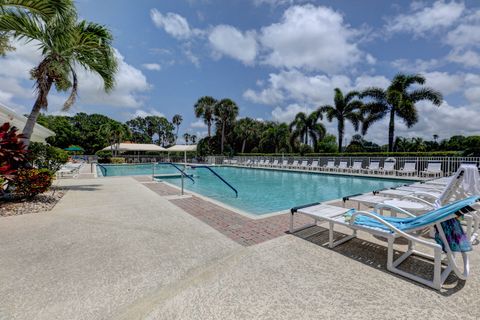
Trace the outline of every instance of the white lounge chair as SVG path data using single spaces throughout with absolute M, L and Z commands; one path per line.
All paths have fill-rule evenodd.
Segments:
M 387 175 L 392 174 L 394 175 L 395 173 L 395 161 L 387 161 L 383 163 L 385 164 L 384 165 L 382 169 L 381 167 L 378 171 L 379 174 Z
M 321 167 L 321 170 L 324 171 L 334 171 L 336 169 L 335 162 L 334 160 L 329 160 L 326 165 Z
M 294 160 L 291 164 L 288 165 L 288 168 L 291 169 L 297 168 L 298 166 L 299 161 L 298 160 Z
M 262 167 L 263 166 L 265 161 L 263 159 L 261 160 L 257 163 L 256 164 L 257 167 Z
M 276 159 L 270 164 L 270 167 L 277 167 L 279 163 L 279 161 L 280 160 Z
M 443 176 L 443 172 L 441 169 L 441 162 L 428 162 L 427 167 L 425 170 L 420 172 L 420 176 L 423 177 L 441 177 Z
M 407 176 L 414 176 L 416 173 L 416 162 L 405 162 L 404 166 L 399 170 L 396 170 L 397 175 L 402 176 L 406 175 Z
M 283 160 L 280 166 L 282 168 L 287 168 L 288 166 L 288 160 Z
M 372 174 L 378 173 L 378 172 L 380 168 L 380 161 L 374 160 L 375 161 L 371 161 L 368 167 L 362 170 L 363 173 Z
M 298 169 L 308 169 L 308 162 L 307 160 L 303 160 L 301 163 L 301 164 L 298 165 Z
M 453 272 L 460 280 L 467 280 L 469 273 L 469 257 L 467 252 L 461 252 L 463 263 L 463 270 L 458 266 L 455 258 L 456 253 L 451 250 L 443 227 L 442 222 L 458 217 L 471 210 L 471 206 L 479 200 L 479 196 L 474 196 L 454 202 L 436 209 L 432 210 L 424 215 L 417 217 L 409 212 L 401 209 L 397 212 L 406 215 L 406 218 L 400 218 L 384 217 L 375 212 L 350 210 L 329 205 L 320 204 L 312 206 L 293 208 L 291 212 L 290 233 L 298 231 L 293 228 L 295 214 L 300 213 L 312 218 L 315 226 L 318 222 L 329 222 L 329 247 L 333 248 L 356 237 L 358 230 L 387 239 L 388 243 L 387 252 L 387 270 L 436 289 L 440 290 L 448 275 Z M 433 262 L 433 278 L 429 280 L 399 268 L 399 265 L 412 255 L 416 255 Z M 405 238 L 408 242 L 408 250 L 395 260 L 394 241 L 398 238 Z M 442 244 L 426 240 L 418 235 L 424 230 L 434 228 L 438 231 L 438 238 Z M 334 228 L 337 224 L 352 230 L 352 234 L 337 241 L 334 240 Z M 416 250 L 416 244 L 432 250 L 433 255 Z M 446 265 L 443 269 L 442 264 Z
M 317 160 L 313 160 L 311 164 L 308 166 L 308 170 L 315 170 L 319 169 L 319 161 Z
M 361 172 L 362 168 L 362 165 L 363 161 L 359 160 L 355 160 L 353 163 L 353 165 L 349 167 L 347 171 L 351 173 L 357 173 Z
M 269 167 L 270 165 L 270 160 L 268 159 L 263 163 L 262 167 Z
M 348 168 L 348 162 L 346 161 L 340 161 L 339 165 L 336 167 L 335 171 L 338 172 L 345 172 Z
M 63 165 L 62 165 L 59 170 L 57 170 L 56 174 L 57 178 L 75 177 L 78 176 L 80 170 L 83 165 L 82 163 L 67 163 Z
M 401 209 L 420 214 L 431 210 L 440 205 L 444 205 L 474 195 L 480 195 L 480 186 L 472 185 L 472 181 L 480 181 L 480 177 L 476 168 L 465 166 L 461 166 L 450 181 L 449 185 L 442 190 L 414 188 L 410 190 L 403 188 L 398 188 L 399 191 L 410 191 L 412 194 L 396 197 L 390 192 L 389 196 L 393 197 L 385 199 L 382 195 L 387 195 L 388 192 L 379 193 L 380 195 L 368 195 L 370 194 L 349 197 L 345 197 L 343 201 L 349 200 L 357 203 L 359 209 L 361 204 L 378 209 L 382 208 L 382 210 L 386 208 Z M 466 216 L 466 224 L 467 234 L 473 242 L 477 237 L 480 224 L 480 217 L 479 213 L 473 213 Z M 467 175 L 470 179 L 464 184 Z

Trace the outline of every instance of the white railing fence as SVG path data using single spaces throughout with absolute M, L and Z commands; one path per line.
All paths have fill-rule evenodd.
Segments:
M 248 160 L 256 161 L 268 159 L 272 163 L 275 159 L 280 161 L 287 160 L 291 163 L 295 160 L 302 161 L 306 160 L 310 162 L 318 159 L 320 167 L 326 165 L 328 161 L 334 160 L 336 165 L 341 161 L 347 161 L 350 167 L 354 161 L 362 161 L 362 167 L 366 168 L 371 161 L 380 161 L 380 167 L 383 167 L 385 160 L 395 159 L 395 169 L 398 170 L 404 167 L 406 162 L 415 162 L 417 173 L 426 169 L 429 162 L 441 162 L 441 169 L 445 175 L 450 175 L 454 173 L 462 163 L 472 163 L 478 166 L 480 163 L 480 157 L 362 157 L 313 157 L 291 156 L 278 157 L 268 156 L 238 156 L 234 157 L 212 156 L 208 156 L 206 163 L 219 165 L 224 163 L 224 160 L 237 160 L 238 163 L 242 163 Z

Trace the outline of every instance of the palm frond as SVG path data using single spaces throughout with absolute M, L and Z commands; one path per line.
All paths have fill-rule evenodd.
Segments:
M 19 39 L 23 39 L 28 41 L 35 40 L 40 40 L 40 42 L 46 42 L 45 31 L 44 26 L 39 20 L 32 16 L 24 12 L 8 12 L 0 14 L 0 31 L 10 34 L 15 38 Z
M 414 103 L 423 100 L 427 100 L 431 101 L 434 105 L 440 106 L 443 102 L 443 98 L 442 94 L 438 91 L 431 88 L 425 87 L 421 88 L 413 91 L 412 92 L 407 94 L 408 99 L 412 101 Z
M 11 11 L 25 11 L 29 12 L 34 15 L 41 17 L 44 21 L 48 21 L 55 18 L 57 16 L 64 16 L 71 13 L 74 8 L 74 2 L 71 0 L 0 0 L 0 9 L 3 13 Z
M 360 93 L 360 98 L 369 98 L 374 99 L 379 101 L 386 100 L 386 93 L 384 89 L 377 87 L 369 87 Z
M 382 113 L 372 113 L 365 117 L 362 122 L 362 126 L 361 131 L 362 135 L 365 135 L 368 131 L 369 128 L 375 123 L 381 120 L 386 115 Z
M 350 102 L 353 98 L 358 97 L 360 96 L 360 92 L 358 91 L 351 91 L 349 92 L 345 95 L 344 99 L 346 103 L 346 104 L 350 103 Z

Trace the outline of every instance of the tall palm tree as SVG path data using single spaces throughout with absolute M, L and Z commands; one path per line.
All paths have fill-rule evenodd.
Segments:
M 245 151 L 247 140 L 248 140 L 254 137 L 258 130 L 258 126 L 256 121 L 251 118 L 246 117 L 248 118 L 243 118 L 239 120 L 236 122 L 234 132 L 235 130 L 235 134 L 242 142 L 241 153 L 244 153 Z
M 316 151 L 317 146 L 317 142 L 325 137 L 326 131 L 325 126 L 317 121 L 322 118 L 321 113 L 317 112 L 312 112 L 308 117 L 305 113 L 301 112 L 296 115 L 294 120 L 290 124 L 289 128 L 292 133 L 291 138 L 291 143 L 293 147 L 294 141 L 298 139 L 303 143 L 309 145 L 309 138 L 313 145 L 313 147 Z
M 189 133 L 185 133 L 183 136 L 185 141 L 185 144 L 188 145 L 188 144 L 191 140 L 191 135 Z
M 195 144 L 197 141 L 197 136 L 194 134 L 190 136 L 190 140 L 192 144 Z
M 112 154 L 114 157 L 118 155 L 118 151 L 120 143 L 122 142 L 124 138 L 128 133 L 126 127 L 122 124 L 115 121 L 111 121 L 99 127 L 100 134 L 104 135 L 110 143 L 110 147 Z
M 418 113 L 415 104 L 420 101 L 425 100 L 431 101 L 435 106 L 440 106 L 443 100 L 442 94 L 434 89 L 427 87 L 419 87 L 409 90 L 412 85 L 424 85 L 425 81 L 425 77 L 421 75 L 413 75 L 397 74 L 393 79 L 390 85 L 385 89 L 374 87 L 366 89 L 361 95 L 361 97 L 366 97 L 372 100 L 364 105 L 364 113 L 365 116 L 362 127 L 362 133 L 365 134 L 371 125 L 389 115 L 388 146 L 388 151 L 393 151 L 395 127 L 395 117 L 398 117 L 404 121 L 408 128 L 412 127 L 418 120 Z
M 337 119 L 338 139 L 338 152 L 342 152 L 342 147 L 345 128 L 345 120 L 349 120 L 353 124 L 355 131 L 358 131 L 360 122 L 362 118 L 360 110 L 363 104 L 360 100 L 356 99 L 359 95 L 359 92 L 355 91 L 351 91 L 344 95 L 342 91 L 338 88 L 334 88 L 334 106 L 330 105 L 319 106 L 318 112 L 326 114 L 326 118 L 331 123 L 333 119 Z
M 288 149 L 289 127 L 284 123 L 278 124 L 274 124 L 270 126 L 263 132 L 260 140 L 260 144 L 263 149 L 277 153 L 282 149 Z M 269 150 L 269 149 L 273 147 L 273 150 Z
M 175 114 L 172 119 L 172 122 L 176 127 L 175 144 L 178 138 L 179 127 L 183 120 L 182 116 L 178 114 Z
M 231 125 L 233 123 L 239 112 L 238 107 L 235 102 L 228 98 L 220 100 L 216 103 L 214 109 L 214 113 L 217 123 L 221 125 L 221 154 L 224 150 L 225 137 L 225 133 L 227 125 Z
M 31 70 L 31 76 L 36 84 L 36 99 L 23 131 L 25 138 L 25 144 L 28 145 L 37 119 L 42 109 L 46 109 L 48 105 L 48 95 L 53 85 L 59 91 L 66 91 L 71 89 L 70 94 L 63 106 L 63 110 L 68 110 L 74 103 L 77 96 L 78 83 L 76 68 L 80 66 L 100 76 L 103 81 L 105 91 L 110 91 L 114 86 L 114 80 L 117 69 L 117 63 L 112 43 L 113 38 L 109 30 L 103 26 L 95 23 L 77 20 L 77 15 L 73 0 L 0 0 L 0 33 L 7 33 L 11 38 L 38 42 L 38 46 L 42 54 L 42 59 L 38 65 Z
M 217 100 L 210 96 L 206 96 L 199 98 L 195 104 L 194 107 L 195 116 L 198 118 L 202 117 L 204 121 L 204 122 L 207 126 L 208 132 L 208 137 L 212 136 L 211 135 L 211 128 L 214 118 L 214 108 L 217 102 Z

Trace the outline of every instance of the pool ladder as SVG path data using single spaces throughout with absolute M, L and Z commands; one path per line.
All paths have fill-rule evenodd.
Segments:
M 208 166 L 204 165 L 191 165 L 191 168 L 194 169 L 199 168 L 203 168 L 207 169 L 211 172 L 217 177 L 225 184 L 229 187 L 234 191 L 237 198 L 238 198 L 238 192 L 236 188 L 235 188 L 229 183 L 221 176 L 215 171 Z

